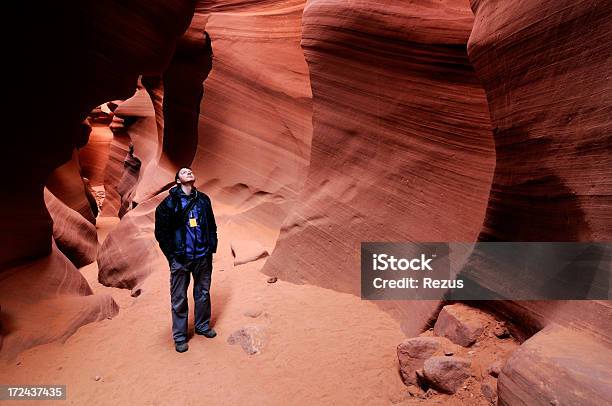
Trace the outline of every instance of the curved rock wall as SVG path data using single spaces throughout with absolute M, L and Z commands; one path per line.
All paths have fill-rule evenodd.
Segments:
M 86 280 L 52 241 L 52 251 L 50 255 L 12 267 L 3 269 L 0 273 L 0 296 L 2 303 L 0 318 L 3 339 L 0 358 L 11 359 L 25 349 L 57 340 L 65 340 L 82 325 L 112 317 L 118 313 L 119 308 L 110 295 L 93 294 Z
M 612 11 L 606 2 L 552 0 L 514 4 L 483 0 L 472 2 L 476 18 L 468 48 L 470 58 L 485 89 L 489 100 L 497 153 L 496 168 L 486 218 L 480 239 L 488 241 L 612 241 L 612 180 L 610 173 L 612 166 L 612 89 L 609 45 L 612 38 Z
M 190 0 L 154 0 L 126 2 L 115 0 L 103 0 L 76 4 L 39 3 L 34 11 L 28 4 L 20 5 L 10 20 L 23 21 L 23 15 L 28 15 L 27 26 L 14 31 L 29 33 L 7 49 L 20 64 L 11 77 L 7 98 L 15 101 L 14 121 L 24 123 L 20 133 L 28 135 L 3 140 L 2 176 L 12 177 L 16 167 L 22 165 L 25 157 L 32 164 L 10 191 L 1 191 L 0 198 L 4 205 L 0 219 L 7 233 L 0 235 L 0 245 L 8 249 L 1 251 L 0 266 L 18 261 L 22 258 L 49 254 L 51 230 L 49 215 L 44 207 L 43 190 L 49 174 L 59 166 L 70 160 L 74 148 L 86 144 L 88 134 L 83 131 L 81 123 L 93 108 L 106 101 L 130 97 L 139 74 L 155 74 L 162 71 L 172 55 L 175 41 L 186 29 L 193 13 L 194 2 Z M 11 196 L 19 193 L 23 198 L 17 204 Z M 14 218 L 28 218 L 27 222 L 16 223 Z M 49 46 L 47 38 L 52 38 L 54 46 Z M 31 117 L 32 111 L 38 113 L 34 121 Z M 63 95 L 61 104 L 55 102 Z
M 276 203 L 294 199 L 302 186 L 310 157 L 310 144 L 312 132 L 312 108 L 307 66 L 300 45 L 302 12 L 305 1 L 297 0 L 255 3 L 245 2 L 202 2 L 197 5 L 194 21 L 207 17 L 206 29 L 212 38 L 214 57 L 214 68 L 205 84 L 205 93 L 199 125 L 200 143 L 193 164 L 202 181 L 209 182 L 211 190 L 219 190 L 218 198 L 225 203 L 242 203 L 246 200 L 253 200 L 245 206 L 252 206 L 261 200 L 272 200 Z
M 73 152 L 71 160 L 62 165 L 53 171 L 49 176 L 47 180 L 46 187 L 65 204 L 75 211 L 82 215 L 85 219 L 95 225 L 95 218 L 97 214 L 97 208 L 94 197 L 87 197 L 92 194 L 84 182 L 81 173 L 81 168 L 79 162 L 79 156 L 76 148 Z
M 553 0 L 514 3 L 483 0 L 473 0 L 472 5 L 476 18 L 468 46 L 469 57 L 486 91 L 490 107 L 496 148 L 496 167 L 484 224 L 479 239 L 483 241 L 612 241 L 612 113 L 612 83 L 609 79 L 612 69 L 609 46 L 612 41 L 612 9 L 608 2 Z M 522 324 L 536 330 L 553 321 L 587 330 L 609 341 L 612 330 L 609 322 L 612 312 L 607 302 L 595 301 L 495 302 L 490 305 Z
M 252 223 L 277 231 L 304 182 L 310 154 L 312 107 L 307 65 L 300 47 L 303 1 L 289 0 L 256 4 L 237 2 L 199 2 L 190 27 L 183 38 L 183 46 L 200 42 L 205 28 L 212 40 L 213 67 L 204 84 L 204 95 L 199 107 L 191 102 L 199 95 L 187 93 L 177 86 L 173 101 L 176 118 L 198 115 L 197 146 L 192 144 L 192 127 L 187 132 L 174 121 L 160 120 L 168 117 L 167 82 L 186 70 L 192 73 L 203 72 L 193 69 L 206 65 L 195 61 L 173 65 L 163 74 L 161 86 L 149 77 L 143 81 L 152 98 L 159 129 L 163 129 L 163 140 L 151 127 L 142 133 L 142 143 L 164 149 L 157 166 L 155 154 L 144 155 L 135 142 L 135 155 L 142 159 L 145 170 L 137 184 L 134 200 L 139 206 L 123 218 L 121 225 L 109 234 L 99 254 L 100 280 L 109 285 L 133 288 L 157 268 L 134 258 L 150 253 L 149 259 L 155 263 L 162 257 L 152 234 L 154 202 L 158 203 L 168 192 L 159 190 L 173 181 L 179 165 L 191 165 L 197 177 L 196 187 L 213 196 L 213 207 L 228 208 L 233 217 L 229 225 L 223 216 L 216 220 L 225 229 L 219 234 L 221 250 L 229 246 L 229 236 L 238 233 L 243 238 L 265 238 L 261 243 L 271 248 L 275 243 L 251 230 Z M 150 234 L 153 245 L 144 247 L 142 233 Z M 199 83 L 190 83 L 189 92 L 200 89 Z M 115 111 L 120 116 L 123 104 Z
M 203 83 L 212 68 L 212 53 L 210 39 L 203 30 L 196 31 L 192 26 L 178 42 L 176 52 L 167 68 L 160 77 L 142 77 L 142 83 L 153 104 L 157 130 L 157 136 L 149 131 L 145 136 L 149 142 L 155 140 L 156 152 L 154 159 L 149 159 L 140 156 L 138 145 L 135 144 L 136 155 L 144 163 L 143 172 L 134 193 L 133 200 L 140 203 L 157 194 L 173 180 L 173 176 L 179 166 L 190 164 L 194 158 L 198 144 L 198 125 L 200 105 L 203 94 Z
M 110 144 L 113 138 L 113 134 L 106 123 L 96 123 L 92 126 L 92 130 L 87 145 L 79 149 L 79 161 L 81 168 L 81 172 L 82 176 L 88 179 L 92 187 L 104 187 L 105 177 L 110 151 Z
M 315 284 L 359 295 L 360 268 L 359 249 L 361 241 L 475 241 L 481 228 L 494 166 L 494 153 L 486 98 L 464 50 L 472 27 L 473 15 L 466 1 L 427 2 L 326 0 L 308 2 L 304 11 L 302 45 L 309 65 L 313 96 L 313 121 L 314 127 L 311 162 L 305 186 L 284 225 L 273 255 L 265 265 L 264 272 L 293 282 Z M 438 305 L 433 302 L 399 302 L 384 304 L 405 322 L 404 331 L 417 333 Z
M 17 4 L 8 13 L 9 32 L 23 32 L 23 36 L 7 45 L 6 53 L 12 56 L 6 98 L 12 100 L 10 118 L 21 125 L 20 132 L 13 137 L 2 137 L 0 174 L 4 187 L 0 192 L 2 230 L 0 237 L 0 298 L 2 304 L 2 357 L 9 357 L 26 348 L 69 336 L 81 325 L 115 314 L 118 308 L 109 296 L 93 295 L 87 283 L 74 266 L 56 247 L 52 238 L 52 220 L 45 205 L 44 188 L 51 173 L 71 159 L 74 149 L 87 143 L 88 133 L 81 124 L 92 109 L 105 101 L 126 98 L 133 92 L 138 74 L 156 75 L 163 71 L 173 52 L 176 39 L 185 31 L 193 14 L 194 2 L 189 0 L 153 0 L 124 2 L 116 0 L 103 0 L 95 2 L 41 3 L 34 7 L 26 2 Z
M 131 142 L 129 137 L 123 129 L 122 119 L 114 115 L 113 122 L 110 126 L 113 136 L 110 146 L 108 161 L 106 168 L 104 184 L 105 192 L 105 197 L 101 212 L 101 216 L 118 216 L 122 203 L 122 196 L 118 191 L 121 181 L 124 176 L 125 160 L 129 153 L 130 148 L 129 146 Z
M 139 83 L 137 90 L 132 97 L 121 103 L 115 111 L 115 116 L 122 120 L 121 132 L 129 138 L 128 153 L 121 157 L 121 164 L 122 170 L 121 177 L 115 188 L 120 196 L 120 204 L 119 211 L 114 214 L 121 218 L 132 208 L 134 199 L 143 171 L 143 163 L 151 165 L 155 170 L 161 147 L 161 135 L 157 134 L 156 116 L 151 98 L 145 88 Z M 112 142 L 119 150 L 124 140 L 116 140 Z
M 96 227 L 65 204 L 47 189 L 45 189 L 45 198 L 46 206 L 53 220 L 53 238 L 58 247 L 67 258 L 78 268 L 82 267 L 93 262 L 96 258 L 98 246 L 97 232 Z

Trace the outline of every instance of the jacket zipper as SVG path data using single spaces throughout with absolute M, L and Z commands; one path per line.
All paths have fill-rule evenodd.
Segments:
M 198 229 L 194 228 L 193 232 L 194 238 L 194 242 L 192 255 L 192 259 L 195 260 L 196 258 L 197 251 L 198 245 L 198 241 L 197 230 Z M 193 211 L 194 209 L 197 205 L 198 193 L 196 189 L 194 198 L 195 202 L 192 209 L 190 215 L 193 219 Z M 196 227 L 199 227 L 199 222 L 198 224 Z

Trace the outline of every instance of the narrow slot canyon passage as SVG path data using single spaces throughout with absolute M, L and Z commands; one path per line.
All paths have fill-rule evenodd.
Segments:
M 249 234 L 262 241 L 274 242 L 279 231 L 251 220 L 247 233 L 236 226 L 255 203 L 226 205 L 219 198 L 214 204 L 221 242 L 214 258 L 211 292 L 212 325 L 219 334 L 212 339 L 194 335 L 192 283 L 188 291 L 190 351 L 182 355 L 174 352 L 171 330 L 169 271 L 164 260 L 150 261 L 151 274 L 142 283 L 130 290 L 106 286 L 99 282 L 99 269 L 97 260 L 78 269 L 89 285 L 94 295 L 110 295 L 119 308 L 117 316 L 82 326 L 64 342 L 43 344 L 22 352 L 11 361 L 4 360 L 0 373 L 0 382 L 5 384 L 62 382 L 67 385 L 69 404 L 93 404 L 192 405 L 201 404 L 203 399 L 214 404 L 282 404 L 297 397 L 300 402 L 318 404 L 385 404 L 403 399 L 404 385 L 398 375 L 398 363 L 395 348 L 404 336 L 397 321 L 377 306 L 354 295 L 314 286 L 298 285 L 280 280 L 268 284 L 269 277 L 260 272 L 268 257 L 235 266 L 230 242 L 247 238 Z M 118 210 L 116 185 L 122 183 L 114 174 L 122 160 L 130 160 L 131 152 L 121 157 L 129 149 L 122 133 L 115 134 L 115 141 L 107 124 L 93 123 L 88 145 L 79 150 L 82 177 L 87 178 L 101 206 L 96 221 L 98 255 L 105 250 L 107 236 L 118 229 L 121 219 L 107 214 Z M 258 341 L 250 345 L 260 353 L 250 357 L 242 346 L 228 344 L 228 338 L 233 332 L 246 328 L 255 333 Z M 132 217 L 128 211 L 122 220 L 128 224 Z M 122 245 L 120 232 L 117 244 Z M 106 178 L 113 184 L 103 184 Z
M 113 317 L 81 326 L 63 342 L 46 343 L 26 350 L 2 366 L 0 381 L 10 384 L 27 381 L 32 383 L 63 382 L 68 386 L 69 404 L 200 404 L 204 395 L 211 404 L 283 404 L 289 399 L 298 399 L 297 403 L 324 404 L 422 404 L 426 398 L 410 398 L 399 372 L 397 345 L 405 339 L 400 322 L 376 303 L 362 300 L 357 295 L 306 284 L 296 284 L 279 279 L 271 283 L 270 277 L 261 272 L 270 256 L 259 257 L 258 250 L 272 253 L 280 231 L 266 222 L 266 207 L 274 203 L 268 196 L 253 197 L 250 190 L 239 187 L 218 190 L 214 204 L 221 244 L 214 258 L 211 293 L 212 325 L 219 334 L 211 340 L 194 334 L 192 285 L 189 290 L 189 352 L 179 355 L 172 349 L 169 274 L 165 260 L 159 256 L 142 264 L 129 247 L 144 234 L 148 245 L 156 249 L 151 233 L 154 204 L 145 202 L 133 208 L 126 207 L 118 191 L 126 192 L 137 178 L 131 166 L 138 155 L 125 133 L 152 127 L 149 121 L 154 115 L 141 88 L 132 99 L 120 104 L 116 115 L 93 122 L 88 144 L 78 151 L 80 171 L 93 191 L 98 205 L 98 214 L 95 220 L 99 259 L 78 269 L 90 287 L 93 295 L 111 297 L 119 312 Z M 127 268 L 146 267 L 147 275 L 127 287 L 107 276 L 118 288 L 100 284 L 99 262 L 108 253 L 129 256 Z M 485 406 L 478 383 L 474 381 L 460 395 L 453 397 L 440 394 L 434 403 L 463 405 L 467 398 Z M 481 347 L 481 355 L 490 362 L 517 346 L 513 339 L 499 345 L 494 338 Z M 254 340 L 232 346 L 230 336 L 243 330 Z M 128 127 L 121 115 L 128 117 L 136 109 L 140 117 Z M 121 208 L 126 209 L 120 218 L 109 214 L 117 213 Z M 430 338 L 432 329 L 422 334 Z M 109 244 L 109 234 L 116 240 Z M 248 258 L 238 265 L 241 256 Z
M 34 40 L 20 38 L 12 57 L 25 63 L 10 80 L 11 121 L 22 124 L 20 131 L 2 140 L 0 204 L 0 385 L 66 385 L 66 400 L 37 400 L 42 405 L 479 405 L 612 405 L 612 310 L 610 254 L 612 250 L 612 127 L 610 75 L 612 4 L 608 1 L 570 0 L 413 0 L 102 0 L 72 4 L 43 3 L 33 11 L 26 8 L 9 20 L 30 22 Z M 188 275 L 188 351 L 172 320 L 171 290 L 188 252 L 208 252 L 214 248 L 211 294 L 213 339 L 194 326 L 194 275 Z M 401 246 L 404 264 L 425 263 L 425 245 L 445 245 L 438 258 L 448 272 L 433 282 L 467 281 L 479 296 L 453 297 L 449 289 L 435 287 L 433 297 L 398 283 L 412 277 L 434 277 L 422 267 L 368 274 L 367 264 L 380 253 L 367 243 Z M 475 245 L 524 243 L 534 256 L 527 258 L 498 251 L 499 257 L 486 258 Z M 194 211 L 172 218 L 194 186 Z M 572 259 L 563 247 L 602 244 Z M 175 178 L 185 167 L 197 177 L 193 184 L 179 185 Z M 167 211 L 167 244 L 158 236 L 164 207 Z M 388 282 L 389 289 L 370 289 L 371 276 Z M 206 237 L 189 246 L 178 231 Z M 563 296 L 557 282 L 585 294 Z M 551 293 L 534 298 L 521 296 L 522 290 Z M 211 228 L 209 202 L 217 225 Z

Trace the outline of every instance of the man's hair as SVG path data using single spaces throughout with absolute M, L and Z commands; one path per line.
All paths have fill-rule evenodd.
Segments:
M 187 169 L 192 170 L 191 168 L 187 166 L 182 166 L 184 167 L 180 167 L 176 173 L 175 178 L 175 182 L 178 181 L 179 177 L 179 174 L 182 169 Z

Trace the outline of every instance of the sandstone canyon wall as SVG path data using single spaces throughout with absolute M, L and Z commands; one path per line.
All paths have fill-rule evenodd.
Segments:
M 610 241 L 610 177 L 605 175 L 611 170 L 609 52 L 610 4 L 539 2 L 503 3 L 476 0 L 471 4 L 475 17 L 473 29 L 468 2 L 422 3 L 311 1 L 304 11 L 303 49 L 309 63 L 313 93 L 313 153 L 307 181 L 296 206 L 284 224 L 276 249 L 263 271 L 299 283 L 311 283 L 359 294 L 359 242 L 376 240 L 441 241 Z M 550 302 L 493 302 L 489 305 L 532 332 L 555 320 L 609 338 L 610 307 L 607 302 Z M 407 334 L 423 326 L 424 319 L 413 316 L 416 307 L 424 318 L 433 308 L 431 303 L 384 303 L 403 321 Z M 469 36 L 469 61 L 464 47 Z
M 308 1 L 304 11 L 302 46 L 309 65 L 313 97 L 313 146 L 308 176 L 294 209 L 285 222 L 273 255 L 264 268 L 264 272 L 293 282 L 314 284 L 359 295 L 360 245 L 361 241 L 475 241 L 481 228 L 494 167 L 494 155 L 487 100 L 465 51 L 473 21 L 473 15 L 466 1 L 429 2 L 379 1 L 354 2 L 341 0 Z M 436 302 L 388 302 L 383 305 L 403 321 L 406 333 L 417 333 L 437 308 Z
M 612 167 L 611 95 L 609 42 L 612 38 L 610 2 L 572 1 L 521 2 L 520 5 L 483 0 L 472 3 L 476 18 L 468 46 L 469 56 L 487 93 L 496 144 L 496 168 L 486 217 L 480 239 L 490 241 L 612 241 L 610 206 L 612 202 L 612 179 L 609 172 Z
M 612 40 L 612 9 L 609 2 L 571 1 L 526 1 L 518 3 L 473 0 L 472 5 L 476 18 L 468 46 L 468 53 L 487 94 L 496 148 L 496 167 L 483 228 L 478 239 L 482 241 L 612 241 L 612 136 L 611 59 L 609 45 Z M 519 324 L 530 325 L 537 329 L 552 321 L 584 329 L 608 341 L 612 332 L 610 303 L 604 301 L 546 302 L 495 302 L 490 305 L 520 320 Z
M 110 233 L 99 254 L 100 281 L 107 285 L 135 288 L 152 272 L 165 267 L 162 260 L 157 267 L 134 259 L 144 257 L 155 263 L 163 258 L 152 235 L 154 208 L 167 194 L 168 185 L 174 183 L 174 172 L 182 165 L 191 165 L 198 178 L 196 186 L 213 197 L 213 205 L 231 207 L 232 219 L 218 218 L 216 222 L 224 224 L 226 235 L 235 234 L 245 239 L 257 239 L 271 251 L 276 240 L 257 232 L 259 226 L 277 231 L 303 184 L 310 157 L 311 121 L 312 112 L 308 70 L 300 45 L 303 1 L 288 0 L 279 2 L 248 3 L 207 1 L 198 3 L 191 24 L 180 45 L 191 49 L 189 44 L 204 42 L 204 29 L 212 39 L 213 70 L 198 77 L 197 73 L 211 67 L 199 61 L 174 60 L 160 78 L 144 78 L 143 83 L 150 97 L 142 90 L 117 108 L 116 114 L 123 117 L 137 114 L 141 117 L 126 129 L 135 146 L 134 153 L 143 163 L 143 170 L 134 186 L 133 200 L 138 205 L 127 214 L 117 229 Z M 193 78 L 187 89 L 177 80 L 174 96 L 168 98 L 168 83 L 174 75 Z M 222 235 L 220 241 L 221 249 L 229 249 L 230 241 Z M 129 112 L 128 107 L 136 104 L 152 108 Z M 203 84 L 203 97 L 198 105 L 192 104 Z M 194 118 L 198 128 L 185 128 L 185 123 L 193 123 Z M 151 236 L 151 241 L 143 242 L 142 232 Z M 191 102 L 182 102 L 186 96 Z
M 59 197 L 67 205 L 80 214 L 88 221 L 95 225 L 95 218 L 97 214 L 97 207 L 92 202 L 93 197 L 87 187 L 82 177 L 78 153 L 76 149 L 73 152 L 70 160 L 54 170 L 47 179 L 46 186 L 52 193 Z
M 51 192 L 45 188 L 45 200 L 46 206 L 53 220 L 53 239 L 58 247 L 77 268 L 84 266 L 94 261 L 97 255 L 98 243 L 96 227 L 84 218 L 77 212 L 67 206 Z
M 39 122 L 17 115 L 31 136 L 5 141 L 8 166 L 0 171 L 8 182 L 27 150 L 32 170 L 14 186 L 2 191 L 1 319 L 5 344 L 15 353 L 30 346 L 67 336 L 82 324 L 114 315 L 118 309 L 110 297 L 93 296 L 75 267 L 91 260 L 96 251 L 93 209 L 75 162 L 75 147 L 86 145 L 90 130 L 81 123 L 93 107 L 109 100 L 124 99 L 114 112 L 117 135 L 110 146 L 111 156 L 106 165 L 90 154 L 87 169 L 94 181 L 116 189 L 103 213 L 123 217 L 97 254 L 102 284 L 137 290 L 149 274 L 167 267 L 153 236 L 153 214 L 180 166 L 189 164 L 198 176 L 197 187 L 213 197 L 213 204 L 224 209 L 218 222 L 227 234 L 258 240 L 272 253 L 262 272 L 296 283 L 312 284 L 359 295 L 359 243 L 365 241 L 610 241 L 612 190 L 611 114 L 609 53 L 611 10 L 609 2 L 532 1 L 508 2 L 453 0 L 435 1 L 366 0 L 200 1 L 86 2 L 75 9 L 49 9 L 33 22 L 39 37 L 25 48 L 50 63 L 35 92 L 45 104 Z M 609 302 L 512 302 L 489 305 L 534 332 L 554 320 L 605 338 L 611 335 Z M 388 302 L 381 305 L 399 319 L 406 334 L 417 334 L 436 312 L 438 302 Z M 47 306 L 58 321 L 48 333 L 33 315 L 35 306 Z M 46 33 L 55 32 L 62 49 L 53 53 L 37 41 Z M 70 94 L 59 115 L 51 106 L 59 94 Z M 14 50 L 26 63 L 40 65 L 21 50 Z M 21 88 L 12 99 L 29 106 Z M 31 87 L 29 79 L 38 72 L 24 72 L 22 83 Z M 228 250 L 231 242 L 220 235 L 220 249 Z M 19 317 L 19 307 L 28 308 L 28 316 Z M 40 292 L 29 294 L 32 279 Z M 57 301 L 57 294 L 71 297 L 67 302 Z M 143 82 L 133 94 L 139 74 Z
M 154 74 L 162 71 L 172 55 L 176 38 L 184 32 L 191 18 L 194 4 L 188 0 L 132 2 L 125 4 L 119 1 L 107 0 L 95 2 L 89 1 L 74 5 L 64 4 L 60 5 L 42 4 L 34 13 L 26 3 L 15 10 L 17 16 L 29 15 L 27 33 L 19 42 L 11 43 L 9 49 L 18 64 L 15 68 L 13 82 L 9 88 L 9 97 L 18 106 L 30 106 L 39 113 L 35 121 L 28 117 L 27 108 L 15 109 L 15 121 L 25 123 L 20 133 L 28 135 L 6 138 L 3 142 L 3 175 L 10 179 L 15 167 L 25 160 L 32 164 L 10 191 L 3 191 L 2 224 L 7 232 L 2 234 L 0 264 L 8 264 L 26 257 L 45 255 L 51 252 L 51 225 L 49 216 L 44 206 L 43 188 L 50 173 L 70 159 L 76 145 L 86 145 L 88 133 L 84 131 L 81 123 L 94 107 L 106 101 L 130 97 L 138 74 Z M 61 115 L 54 108 L 53 101 L 60 95 L 69 95 L 60 106 Z M 23 198 L 19 203 L 8 196 L 19 192 Z M 50 46 L 43 39 L 50 35 L 57 46 Z M 15 223 L 15 217 L 29 219 L 23 223 Z M 40 61 L 46 61 L 43 70 Z
M 115 315 L 117 307 L 109 295 L 93 295 L 87 283 L 74 266 L 55 245 L 53 235 L 58 236 L 58 245 L 66 243 L 71 238 L 64 238 L 69 230 L 55 230 L 45 202 L 44 188 L 52 173 L 59 167 L 72 160 L 75 148 L 87 144 L 90 129 L 82 123 L 92 109 L 106 101 L 130 97 L 139 74 L 155 75 L 163 71 L 173 53 L 175 40 L 185 31 L 193 14 L 194 2 L 185 0 L 124 2 L 105 0 L 83 2 L 76 4 L 38 3 L 34 11 L 29 3 L 20 3 L 9 15 L 7 27 L 12 33 L 24 32 L 18 41 L 10 41 L 6 50 L 11 56 L 7 100 L 12 100 L 17 108 L 11 110 L 11 118 L 22 126 L 14 137 L 3 137 L 1 175 L 5 186 L 0 192 L 2 232 L 0 236 L 0 284 L 2 340 L 2 357 L 11 357 L 25 348 L 68 336 L 83 324 Z M 77 215 L 94 222 L 83 181 L 77 172 L 79 182 L 74 183 L 75 177 L 51 186 L 60 200 L 80 213 L 73 212 L 64 219 L 70 222 L 70 216 Z M 68 211 L 51 200 L 49 210 L 60 216 Z M 91 228 L 81 226 L 83 240 L 87 240 Z M 80 249 L 86 257 L 92 255 L 91 246 Z M 69 254 L 77 263 L 87 259 Z M 71 194 L 75 186 L 83 192 Z M 65 223 L 55 220 L 58 227 Z

